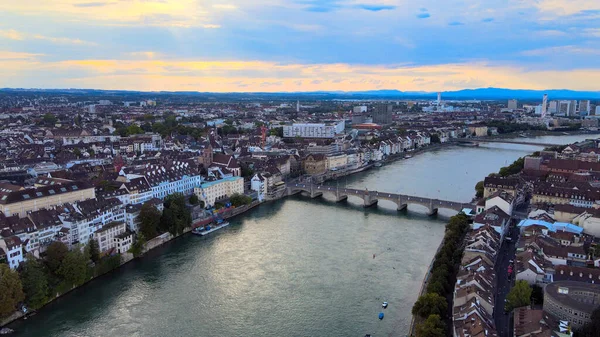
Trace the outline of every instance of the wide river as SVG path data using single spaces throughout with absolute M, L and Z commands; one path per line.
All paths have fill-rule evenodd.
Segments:
M 418 294 L 424 274 L 444 233 L 444 212 L 437 217 L 426 217 L 423 209 L 409 207 L 408 213 L 397 213 L 394 204 L 382 202 L 378 207 L 363 210 L 360 199 L 350 198 L 347 203 L 336 204 L 328 199 L 314 200 L 299 195 L 282 201 L 266 204 L 233 220 L 231 226 L 207 237 L 187 235 L 151 252 L 145 257 L 94 281 L 47 306 L 34 316 L 12 326 L 17 332 L 12 336 L 133 336 L 148 337 L 179 336 L 328 336 L 406 336 L 411 317 L 410 310 Z M 537 151 L 540 147 L 502 144 L 483 144 L 478 148 L 454 147 L 428 152 L 344 179 L 337 183 L 351 187 L 410 194 L 459 201 L 470 201 L 474 194 L 474 185 L 486 175 L 524 155 Z M 547 136 L 529 139 L 546 143 L 570 143 L 594 136 Z M 390 303 L 383 320 L 378 319 L 382 300 Z

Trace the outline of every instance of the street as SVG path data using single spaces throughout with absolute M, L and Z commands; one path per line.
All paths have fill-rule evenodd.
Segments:
M 497 332 L 499 337 L 509 337 L 513 335 L 510 327 L 511 317 L 511 313 L 505 313 L 504 308 L 506 296 L 510 290 L 510 288 L 513 283 L 516 270 L 514 270 L 509 281 L 508 275 L 508 267 L 510 263 L 509 260 L 515 260 L 515 246 L 519 236 L 519 230 L 516 226 L 512 226 L 509 230 L 511 241 L 504 240 L 498 253 L 495 270 L 496 272 L 496 281 L 497 283 L 495 303 L 494 318 L 496 325 Z M 516 222 L 518 220 L 512 220 Z

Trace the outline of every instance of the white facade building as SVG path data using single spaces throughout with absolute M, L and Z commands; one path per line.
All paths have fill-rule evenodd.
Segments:
M 342 133 L 345 127 L 345 123 L 343 120 L 332 123 L 327 124 L 323 123 L 295 123 L 290 126 L 283 126 L 283 136 L 287 138 L 299 137 L 306 138 L 334 138 L 336 134 Z
M 93 236 L 94 240 L 95 238 L 99 244 L 100 252 L 104 253 L 112 249 L 117 247 L 117 240 L 115 240 L 117 237 L 126 232 L 126 224 L 123 222 L 114 222 L 105 226 L 100 230 L 96 231 Z
M 194 192 L 200 200 L 204 202 L 206 206 L 214 206 L 215 202 L 236 193 L 240 194 L 244 194 L 244 179 L 241 177 L 230 177 L 222 179 L 208 182 L 209 181 L 204 182 L 194 189 Z

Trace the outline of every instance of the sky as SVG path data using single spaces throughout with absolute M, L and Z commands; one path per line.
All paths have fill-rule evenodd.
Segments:
M 266 92 L 295 91 L 350 91 L 392 89 L 407 91 L 443 91 L 485 87 L 521 89 L 566 89 L 600 91 L 600 0 L 242 0 L 20 0 L 16 1 L 0 1 L 0 87 L 39 88 L 86 88 L 155 91 Z

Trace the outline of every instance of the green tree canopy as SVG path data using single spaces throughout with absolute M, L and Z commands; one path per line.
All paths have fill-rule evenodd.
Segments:
M 152 239 L 157 236 L 161 218 L 161 214 L 155 206 L 151 202 L 147 202 L 143 204 L 137 219 L 140 223 L 139 231 L 144 237 L 148 239 Z
M 252 198 L 243 194 L 235 193 L 230 196 L 230 201 L 233 206 L 238 207 L 244 205 L 250 204 L 252 202 Z
M 412 310 L 412 314 L 416 316 L 420 316 L 422 318 L 426 318 L 433 314 L 442 316 L 446 314 L 448 305 L 445 298 L 435 293 L 428 293 L 419 297 L 413 306 Z
M 95 263 L 97 263 L 100 259 L 100 249 L 98 241 L 95 239 L 90 239 L 88 244 L 90 259 Z
M 173 235 L 178 235 L 182 234 L 185 228 L 191 226 L 192 221 L 190 212 L 186 206 L 185 197 L 180 193 L 175 193 L 165 197 L 165 204 L 160 223 L 160 227 Z
M 63 260 L 69 251 L 66 245 L 61 242 L 54 241 L 47 247 L 46 252 L 46 256 L 45 261 L 49 271 L 54 274 L 57 274 Z
M 416 325 L 416 337 L 445 337 L 445 331 L 446 327 L 444 323 L 439 315 L 430 315 L 426 320 Z
M 17 305 L 25 298 L 22 287 L 21 281 L 18 274 L 10 268 L 7 264 L 0 264 L 0 317 L 5 317 L 13 313 L 17 309 Z
M 475 186 L 476 193 L 476 197 L 478 198 L 482 198 L 484 195 L 484 181 L 479 181 Z
M 51 126 L 55 125 L 57 121 L 57 117 L 54 115 L 50 113 L 47 113 L 43 115 L 42 119 L 42 123 L 47 126 Z
M 64 258 L 58 271 L 59 276 L 61 277 L 66 287 L 81 286 L 87 279 L 88 274 L 87 265 L 88 259 L 82 251 L 78 248 L 74 248 L 74 249 L 68 252 Z
M 199 203 L 199 199 L 196 194 L 192 194 L 189 199 L 189 203 L 192 205 L 197 205 Z
M 506 298 L 507 300 L 506 309 L 509 311 L 513 310 L 513 309 L 525 306 L 530 305 L 531 301 L 532 289 L 529 285 L 527 281 L 523 280 L 518 280 L 508 294 Z
M 48 282 L 48 278 L 44 269 L 44 265 L 37 259 L 33 255 L 29 254 L 22 266 L 23 266 L 20 274 L 21 280 L 26 297 L 25 298 L 27 305 L 31 308 L 38 309 L 47 303 L 49 290 Z

